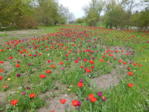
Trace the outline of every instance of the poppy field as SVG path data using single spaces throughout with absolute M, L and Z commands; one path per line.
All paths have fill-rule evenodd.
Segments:
M 149 32 L 139 32 L 124 30 L 119 30 L 107 29 L 100 27 L 91 27 L 75 25 L 63 25 L 51 32 L 37 37 L 12 39 L 0 41 L 0 112 L 149 112 L 149 40 Z

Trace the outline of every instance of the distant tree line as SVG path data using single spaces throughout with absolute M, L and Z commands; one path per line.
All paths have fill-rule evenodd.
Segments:
M 77 19 L 76 21 L 77 23 L 81 23 L 85 22 L 86 24 L 91 26 L 95 26 L 99 23 L 103 24 L 106 26 L 104 27 L 110 28 L 123 29 L 136 28 L 142 30 L 149 30 L 149 0 L 111 0 L 92 0 L 89 5 L 89 6 L 85 8 L 85 17 Z M 135 9 L 136 11 L 133 10 Z M 141 8 L 143 9 L 140 9 Z
M 39 25 L 50 25 L 63 24 L 67 22 L 72 16 L 68 9 L 63 6 L 58 4 L 55 0 L 0 0 L 0 29 L 11 27 L 9 28 L 35 28 Z

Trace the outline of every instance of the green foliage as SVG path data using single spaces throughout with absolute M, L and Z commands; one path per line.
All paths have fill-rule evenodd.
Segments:
M 112 2 L 107 5 L 107 9 L 105 17 L 105 23 L 107 28 L 109 28 L 116 27 L 116 28 L 120 27 L 121 28 L 126 26 L 129 22 L 129 13 L 128 13 L 123 9 L 121 5 L 116 3 L 117 2 L 112 1 L 114 2 Z
M 86 23 L 90 26 L 96 26 L 96 25 L 99 20 L 100 15 L 101 11 L 103 8 L 103 2 L 100 0 L 101 1 L 96 0 L 92 0 L 89 6 L 89 7 L 86 8 Z
M 33 10 L 31 6 L 30 5 L 31 1 L 29 0 L 24 0 L 26 1 L 22 0 L 0 0 L 0 26 L 2 27 L 6 27 L 10 26 L 10 27 L 14 26 L 20 28 L 20 27 L 23 28 L 31 28 L 36 26 L 36 24 L 35 20 L 32 16 Z
M 37 23 L 44 25 L 49 25 L 64 24 L 68 18 L 70 12 L 69 11 L 69 10 L 62 6 L 59 6 L 57 2 L 54 0 L 36 0 L 38 1 L 30 0 L 0 0 L 0 29 L 4 29 L 2 28 L 8 29 L 8 27 L 23 28 L 36 28 L 38 24 Z
M 131 19 L 132 25 L 133 25 L 145 30 L 145 28 L 146 30 L 149 25 L 149 10 L 145 10 L 140 12 L 139 12 L 132 15 Z

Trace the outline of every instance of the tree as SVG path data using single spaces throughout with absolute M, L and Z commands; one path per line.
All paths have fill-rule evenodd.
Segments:
M 86 21 L 88 25 L 93 26 L 95 26 L 98 21 L 102 10 L 104 5 L 103 6 L 104 2 L 101 0 L 92 0 L 88 7 L 85 8 L 86 17 Z
M 58 10 L 58 4 L 53 0 L 38 0 L 39 5 L 38 6 L 36 9 L 37 16 L 38 22 L 44 25 L 53 25 L 57 24 L 58 20 L 58 15 L 59 17 Z
M 30 4 L 31 2 L 31 0 L 0 0 L 0 22 L 1 26 L 6 27 L 6 26 L 9 27 L 7 26 L 19 27 L 17 28 L 23 27 L 24 20 L 24 16 L 26 19 L 25 21 L 29 23 L 30 22 L 29 18 L 27 21 L 27 17 L 29 17 L 31 20 L 31 17 L 33 22 L 35 20 L 32 17 L 33 10 Z M 34 23 L 34 25 L 30 23 L 31 24 L 29 24 L 27 25 L 26 23 L 25 27 L 29 27 L 28 26 L 29 25 L 30 28 L 31 27 L 35 25 Z M 20 25 L 21 23 L 21 27 Z
M 43 25 L 51 25 L 62 24 L 66 23 L 70 16 L 70 13 L 68 9 L 61 5 L 59 6 L 57 2 L 54 0 L 38 0 L 38 6 L 36 8 L 36 16 L 37 18 L 39 23 Z
M 113 0 L 107 4 L 106 5 L 106 10 L 105 19 L 105 23 L 107 28 L 114 28 L 112 27 L 119 28 L 117 27 L 122 28 L 127 27 L 127 26 L 129 22 L 129 12 L 128 12 L 123 8 L 121 3 L 117 2 L 114 0 Z
M 74 19 L 74 15 L 70 12 L 68 8 L 66 8 L 62 5 L 60 5 L 59 8 L 59 20 L 58 18 L 59 22 L 60 23 L 62 24 L 72 22 Z
M 132 15 L 131 19 L 132 25 L 137 27 L 141 29 L 142 30 L 148 30 L 149 24 L 149 9 L 146 8 L 146 10 L 139 12 L 136 13 Z

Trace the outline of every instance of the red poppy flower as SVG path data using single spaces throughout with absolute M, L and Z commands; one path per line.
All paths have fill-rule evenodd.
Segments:
M 51 63 L 53 61 L 49 60 L 48 59 L 48 63 Z
M 88 61 L 86 60 L 88 59 L 83 59 L 84 62 Z
M 39 77 L 43 79 L 44 78 L 46 78 L 46 75 L 43 74 L 42 73 Z
M 70 55 L 68 54 L 64 55 L 67 57 Z
M 98 100 L 94 97 L 92 97 L 91 99 L 90 97 L 90 102 L 94 103 L 95 102 Z
M 62 104 L 64 104 L 68 101 L 65 99 L 60 99 L 60 103 Z
M 0 69 L 0 73 L 3 73 L 5 70 L 1 68 Z
M 76 63 L 77 63 L 80 61 L 78 60 L 73 61 Z
M 72 103 L 72 105 L 76 107 L 81 105 L 80 101 L 76 100 L 73 100 Z
M 129 77 L 130 76 L 133 76 L 133 72 L 128 72 Z
M 3 52 L 5 50 L 1 49 L 0 48 L 0 52 Z
M 80 68 L 84 68 L 84 66 L 80 66 Z
M 16 64 L 16 67 L 19 68 L 20 66 L 20 64 Z
M 92 69 L 94 69 L 94 66 L 91 66 Z
M 136 66 L 137 66 L 137 63 L 134 63 L 131 65 Z
M 104 59 L 99 59 L 100 62 L 104 62 Z
M 121 59 L 119 59 L 118 62 L 121 63 L 124 61 Z
M 65 63 L 63 62 L 59 62 L 60 65 L 63 65 Z
M 126 69 L 130 70 L 132 68 L 129 67 Z
M 115 55 L 112 54 L 107 54 L 112 57 L 113 56 Z
M 11 105 L 16 106 L 19 101 L 15 99 L 13 100 L 11 100 L 10 103 Z
M 0 76 L 0 80 L 4 79 L 3 78 L 3 76 Z
M 92 60 L 89 61 L 90 64 L 94 64 L 94 61 Z
M 13 59 L 13 57 L 11 56 L 9 57 L 7 58 L 9 59 Z
M 123 64 L 127 64 L 127 62 L 123 62 Z
M 88 97 L 89 99 L 94 98 L 94 94 L 89 94 Z
M 78 87 L 82 88 L 84 86 L 83 82 L 78 82 Z
M 91 70 L 87 68 L 85 68 L 85 70 L 88 74 L 89 73 L 93 70 Z
M 30 95 L 29 93 L 29 98 L 33 99 L 34 97 L 35 99 L 36 95 L 35 93 L 31 93 Z
M 128 83 L 127 86 L 131 88 L 135 85 L 132 83 Z
M 56 68 L 56 65 L 52 64 L 51 66 L 50 64 L 50 68 Z
M 0 64 L 3 64 L 4 62 L 5 61 L 0 61 Z
M 53 72 L 51 70 L 47 70 L 46 69 L 45 73 L 49 74 Z

